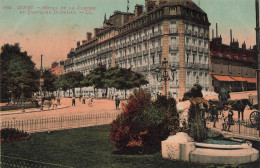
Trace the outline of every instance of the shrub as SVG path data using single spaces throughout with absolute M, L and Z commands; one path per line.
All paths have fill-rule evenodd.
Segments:
M 154 149 L 152 148 L 158 149 L 157 147 L 160 145 L 161 141 L 167 138 L 171 134 L 175 134 L 178 130 L 178 124 L 179 124 L 177 111 L 176 108 L 176 102 L 173 98 L 168 99 L 164 96 L 158 96 L 154 102 L 151 102 L 151 96 L 143 90 L 139 90 L 134 92 L 127 102 L 123 107 L 123 113 L 117 117 L 117 119 L 112 122 L 110 138 L 117 148 L 118 149 L 126 149 L 133 148 L 144 151 L 149 151 Z
M 29 134 L 27 132 L 21 131 L 17 129 L 13 128 L 5 128 L 0 130 L 1 132 L 1 143 L 5 143 L 3 144 L 15 142 L 20 140 L 24 140 L 29 138 Z

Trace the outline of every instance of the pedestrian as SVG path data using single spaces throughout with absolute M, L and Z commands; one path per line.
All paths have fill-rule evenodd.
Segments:
M 229 93 L 231 92 L 227 91 L 223 88 L 221 88 L 221 89 L 218 96 L 220 102 L 223 108 L 224 108 L 224 105 L 228 103 L 227 102 L 230 97 Z
M 116 108 L 117 110 L 119 108 L 120 100 L 117 96 L 115 100 Z
M 82 96 L 81 94 L 79 97 L 79 102 L 81 102 Z
M 217 104 L 213 104 L 211 108 L 210 109 L 211 116 L 213 121 L 213 127 L 216 128 L 216 122 L 218 118 L 218 109 L 216 105 Z
M 86 97 L 84 96 L 83 95 L 82 104 L 85 104 L 85 101 Z
M 92 107 L 93 97 L 90 97 L 88 101 L 88 106 L 91 107 Z
M 229 131 L 229 130 L 232 124 L 233 125 L 234 125 L 233 114 L 232 108 L 231 105 L 229 105 L 227 106 L 229 110 L 228 111 L 228 119 L 227 123 L 228 127 L 227 126 L 227 131 Z
M 75 106 L 75 97 L 73 97 L 72 100 L 72 106 Z
M 57 101 L 54 99 L 56 98 L 52 99 L 52 104 L 54 110 L 55 106 L 57 110 Z

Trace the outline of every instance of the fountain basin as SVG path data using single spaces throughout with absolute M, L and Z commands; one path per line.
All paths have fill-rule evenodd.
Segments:
M 253 148 L 250 142 L 245 143 L 229 141 L 220 140 L 222 144 L 217 144 L 219 140 L 215 142 L 200 143 L 192 142 L 191 138 L 187 134 L 183 133 L 178 133 L 174 136 L 170 136 L 166 141 L 162 141 L 162 157 L 174 160 L 180 160 L 201 163 L 227 164 L 239 164 L 257 161 L 259 157 L 259 151 Z
M 219 144 L 199 143 L 195 143 L 195 150 L 190 153 L 190 160 L 191 162 L 204 163 L 227 164 L 239 164 L 257 161 L 259 157 L 259 153 L 257 149 L 252 148 L 252 144 L 249 142 L 245 143 L 241 143 L 240 145 L 229 145 Z

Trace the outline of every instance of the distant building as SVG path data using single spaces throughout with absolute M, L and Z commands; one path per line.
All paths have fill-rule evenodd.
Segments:
M 168 92 L 175 96 L 183 96 L 184 92 L 192 87 L 194 83 L 199 82 L 203 87 L 205 91 L 210 91 L 211 79 L 209 67 L 209 28 L 210 24 L 206 13 L 190 0 L 145 0 L 145 12 L 142 5 L 136 5 L 134 13 L 128 13 L 117 11 L 108 19 L 104 18 L 103 27 L 94 29 L 94 37 L 92 37 L 92 33 L 88 32 L 85 40 L 77 42 L 77 47 L 71 50 L 67 57 L 64 67 L 66 73 L 72 71 L 80 71 L 85 75 L 91 70 L 97 67 L 100 62 L 108 68 L 117 66 L 124 68 L 132 68 L 132 70 L 143 74 L 149 80 L 149 85 L 143 87 L 155 93 L 159 92 L 164 94 L 164 82 L 158 82 L 157 77 L 156 68 L 162 67 L 162 62 L 165 58 L 168 62 L 167 68 L 169 68 L 168 72 L 171 77 L 174 73 L 175 78 L 173 82 L 168 81 L 166 86 Z
M 64 61 L 60 61 L 59 63 L 55 62 L 53 62 L 51 67 L 50 72 L 58 76 L 64 74 L 65 74 L 64 67 Z
M 242 45 L 242 48 L 239 48 L 239 43 L 232 38 L 232 30 L 230 30 L 230 45 L 222 44 L 222 37 L 218 36 L 217 27 L 216 28 L 216 37 L 214 37 L 214 30 L 212 33 L 213 40 L 210 43 L 211 59 L 212 69 L 211 67 L 212 80 L 212 84 L 214 88 L 214 91 L 218 92 L 221 87 L 230 88 L 234 91 L 239 91 L 256 90 L 256 80 L 257 58 L 257 54 L 255 49 L 246 49 L 245 41 Z

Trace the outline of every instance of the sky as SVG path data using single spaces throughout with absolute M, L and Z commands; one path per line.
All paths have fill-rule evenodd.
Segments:
M 86 32 L 93 32 L 94 27 L 101 27 L 103 23 L 105 13 L 108 18 L 116 10 L 126 12 L 127 8 L 127 0 L 0 0 L 0 46 L 9 43 L 9 44 L 20 43 L 20 47 L 30 55 L 32 56 L 32 60 L 36 63 L 36 67 L 39 68 L 41 55 L 43 53 L 43 67 L 50 67 L 51 62 L 65 60 L 71 48 L 76 48 L 76 41 L 81 41 L 86 39 Z M 215 28 L 216 23 L 218 23 L 218 33 L 222 36 L 224 44 L 229 44 L 230 40 L 230 29 L 232 29 L 235 40 L 238 39 L 240 47 L 245 40 L 248 47 L 255 45 L 255 0 L 192 0 L 198 5 L 208 14 L 209 21 L 211 24 L 210 31 Z M 135 4 L 140 4 L 144 5 L 145 0 L 130 0 L 130 6 L 129 12 L 133 12 Z M 41 11 L 48 11 L 48 13 L 37 13 Z M 60 13 L 67 11 L 71 12 L 68 14 Z M 54 11 L 61 12 L 55 14 Z

